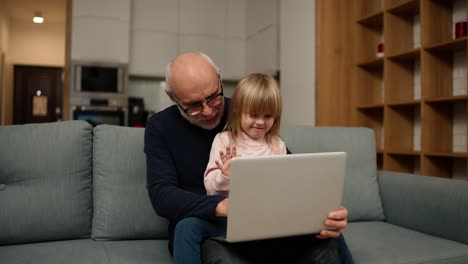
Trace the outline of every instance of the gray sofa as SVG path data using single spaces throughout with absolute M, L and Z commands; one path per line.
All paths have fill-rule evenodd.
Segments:
M 144 129 L 130 128 L 102 125 L 94 128 L 82 121 L 63 122 L 0 127 L 0 263 L 100 263 L 171 263 L 167 248 L 167 221 L 155 214 L 150 204 L 145 187 L 146 175 L 143 141 Z M 468 263 L 468 182 L 386 172 L 376 172 L 374 137 L 372 131 L 364 128 L 321 128 L 302 126 L 292 126 L 282 129 L 282 136 L 293 153 L 343 150 L 348 153 L 347 171 L 343 204 L 349 209 L 349 226 L 344 232 L 356 263 Z

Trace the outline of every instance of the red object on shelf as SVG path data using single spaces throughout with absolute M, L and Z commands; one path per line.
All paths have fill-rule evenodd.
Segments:
M 379 43 L 377 46 L 377 52 L 382 53 L 384 52 L 384 44 L 383 43 Z
M 377 51 L 376 55 L 379 59 L 380 58 L 384 56 L 384 45 L 383 43 L 379 43 L 377 46 Z
M 457 22 L 455 25 L 455 38 L 459 38 L 467 36 L 467 26 L 468 22 L 467 21 L 463 21 L 461 22 Z

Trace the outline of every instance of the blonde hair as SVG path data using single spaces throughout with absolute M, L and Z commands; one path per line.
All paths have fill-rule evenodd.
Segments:
M 241 79 L 237 85 L 230 102 L 230 109 L 224 130 L 230 132 L 230 138 L 234 143 L 241 132 L 241 123 L 242 115 L 246 113 L 269 114 L 274 117 L 274 122 L 272 128 L 267 132 L 266 137 L 267 142 L 270 143 L 275 136 L 279 136 L 281 121 L 282 105 L 281 96 L 278 84 L 273 78 L 265 74 L 259 73 L 253 73 Z

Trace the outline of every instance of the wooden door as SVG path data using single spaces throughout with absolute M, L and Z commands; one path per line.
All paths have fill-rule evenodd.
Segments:
M 54 67 L 26 66 L 20 66 L 14 65 L 14 124 L 53 122 L 61 120 L 62 104 L 62 68 Z

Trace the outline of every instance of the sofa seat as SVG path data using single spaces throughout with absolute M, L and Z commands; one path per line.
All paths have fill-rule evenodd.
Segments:
M 0 263 L 17 264 L 41 263 L 56 264 L 106 264 L 110 263 L 115 264 L 140 263 L 142 264 L 173 263 L 167 249 L 167 240 L 137 240 L 115 241 L 94 241 L 90 239 L 83 239 L 81 240 L 74 240 L 50 242 L 16 245 L 4 246 L 0 247 Z
M 343 233 L 345 237 L 354 259 L 356 263 L 363 264 L 412 263 L 429 263 L 433 264 L 452 263 L 457 263 L 464 264 L 468 263 L 468 247 L 464 244 L 429 235 L 404 228 L 386 222 L 377 221 L 373 222 L 356 222 L 350 223 Z

